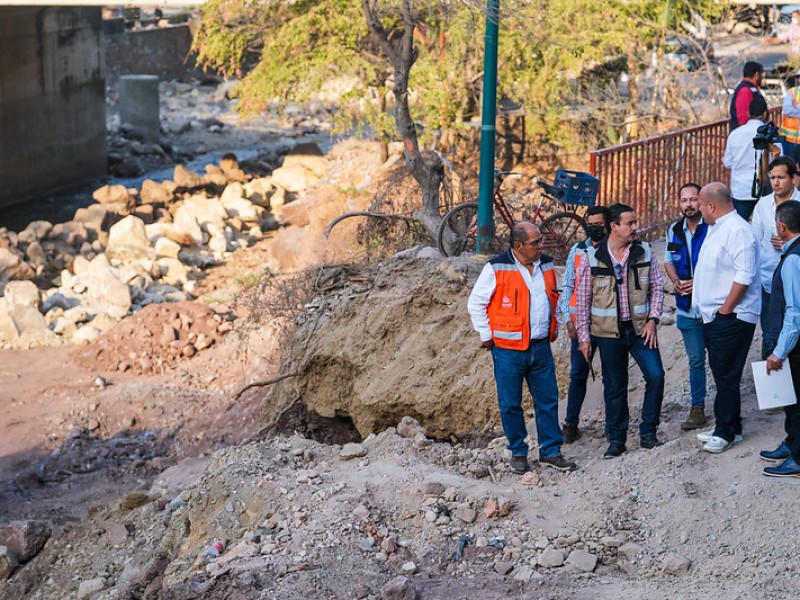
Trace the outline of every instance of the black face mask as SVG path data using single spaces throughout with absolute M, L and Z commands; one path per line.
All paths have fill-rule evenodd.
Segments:
M 606 235 L 604 226 L 599 225 L 586 225 L 585 228 L 587 234 L 593 242 L 598 242 L 602 240 Z

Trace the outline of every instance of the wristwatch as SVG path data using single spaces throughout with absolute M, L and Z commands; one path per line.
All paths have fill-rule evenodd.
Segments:
M 652 321 L 656 323 L 657 326 L 660 323 L 660 319 L 656 317 L 648 317 L 647 321 Z

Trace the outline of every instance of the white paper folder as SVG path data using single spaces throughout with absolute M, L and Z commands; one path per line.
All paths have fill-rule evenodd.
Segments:
M 779 371 L 773 371 L 767 376 L 766 361 L 752 362 L 753 375 L 759 409 L 766 409 L 796 404 L 797 400 L 794 389 L 790 368 L 787 360 Z

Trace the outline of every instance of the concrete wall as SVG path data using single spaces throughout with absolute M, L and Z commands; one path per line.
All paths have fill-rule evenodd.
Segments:
M 161 80 L 172 79 L 182 76 L 195 65 L 194 56 L 190 52 L 192 37 L 188 25 L 178 25 L 167 27 L 135 30 L 129 31 L 124 29 L 115 31 L 108 26 L 105 33 L 107 74 L 108 81 L 115 81 L 119 75 L 132 74 L 147 74 L 158 75 Z
M 104 64 L 100 8 L 92 7 L 24 8 L 0 7 L 0 205 L 4 206 L 103 177 L 106 172 L 106 130 Z

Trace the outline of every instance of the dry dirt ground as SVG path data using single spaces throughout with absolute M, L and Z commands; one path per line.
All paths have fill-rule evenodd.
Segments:
M 591 383 L 582 419 L 583 438 L 563 450 L 581 466 L 574 474 L 561 474 L 539 468 L 523 479 L 508 472 L 498 430 L 489 356 L 478 350 L 465 310 L 466 298 L 481 263 L 468 259 L 446 260 L 423 248 L 366 268 L 318 269 L 318 265 L 354 261 L 357 220 L 342 223 L 327 242 L 320 240 L 325 224 L 342 211 L 364 209 L 381 174 L 373 146 L 353 141 L 333 148 L 331 174 L 302 200 L 312 207 L 308 226 L 283 229 L 210 271 L 193 306 L 154 307 L 128 319 L 100 340 L 83 347 L 0 352 L 0 525 L 19 518 L 45 521 L 54 533 L 41 552 L 0 585 L 2 598 L 189 599 L 413 598 L 434 599 L 790 598 L 796 596 L 797 542 L 791 525 L 798 515 L 798 482 L 762 477 L 758 451 L 781 440 L 782 418 L 756 411 L 750 375 L 743 381 L 745 440 L 720 456 L 705 455 L 693 435 L 678 429 L 689 405 L 686 359 L 670 316 L 659 328 L 667 384 L 660 436 L 668 443 L 650 452 L 638 448 L 635 433 L 643 386 L 634 366 L 630 386 L 632 421 L 628 454 L 605 462 L 600 381 Z M 235 328 L 198 356 L 172 361 L 152 339 L 180 312 L 202 322 L 212 304 L 224 304 Z M 263 277 L 265 266 L 288 273 L 311 267 L 316 299 L 298 307 L 300 299 Z M 565 339 L 555 345 L 563 398 L 568 366 Z M 278 377 L 283 359 L 290 377 L 273 386 L 254 387 L 237 396 L 246 385 Z M 286 321 L 302 308 L 294 343 L 285 338 Z M 225 547 L 220 555 L 203 557 L 216 538 Z

